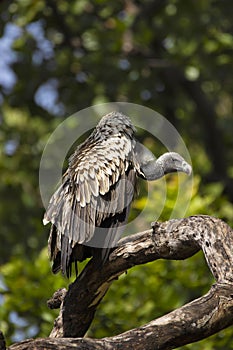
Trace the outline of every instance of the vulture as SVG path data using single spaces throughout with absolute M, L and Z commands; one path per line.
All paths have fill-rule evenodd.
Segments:
M 117 244 L 128 217 L 130 206 L 135 194 L 137 181 L 139 177 L 149 181 L 158 179 L 169 173 L 178 172 L 191 173 L 191 167 L 178 153 L 168 152 L 156 159 L 154 155 L 135 138 L 135 128 L 128 117 L 119 112 L 111 112 L 102 118 L 89 136 L 75 151 L 69 159 L 68 167 L 62 178 L 61 184 L 51 198 L 43 220 L 44 224 L 51 222 L 51 227 L 48 242 L 49 256 L 53 263 L 52 270 L 54 274 L 60 271 L 67 277 L 71 276 L 73 262 L 78 275 L 77 262 L 82 261 L 88 257 L 92 257 L 101 264 L 107 259 L 112 248 Z

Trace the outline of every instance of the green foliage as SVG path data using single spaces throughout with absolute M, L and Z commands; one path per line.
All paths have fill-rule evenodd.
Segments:
M 56 289 L 60 288 L 65 282 L 61 276 L 53 276 L 50 272 L 50 266 L 48 262 L 47 249 L 43 249 L 34 261 L 18 256 L 12 257 L 10 261 L 3 266 L 1 270 L 2 279 L 3 305 L 0 310 L 0 317 L 2 321 L 1 328 L 7 337 L 17 340 L 23 335 L 28 337 L 36 335 L 47 336 L 57 312 L 49 310 L 46 303 Z
M 218 1 L 210 0 L 195 1 L 167 0 L 162 2 L 153 0 L 117 1 L 98 0 L 44 1 L 15 0 L 10 2 L 2 1 L 0 5 L 1 60 L 0 77 L 0 102 L 1 106 L 0 123 L 0 195 L 2 202 L 0 209 L 1 232 L 0 259 L 0 329 L 4 331 L 9 343 L 29 336 L 44 336 L 49 334 L 55 314 L 47 308 L 46 301 L 58 287 L 67 286 L 69 282 L 60 276 L 51 274 L 45 246 L 49 230 L 40 224 L 44 209 L 41 202 L 38 184 L 38 172 L 41 154 L 51 132 L 69 114 L 95 103 L 113 101 L 127 101 L 145 105 L 161 113 L 171 121 L 182 135 L 190 152 L 194 170 L 194 180 L 191 203 L 184 215 L 205 214 L 214 215 L 233 225 L 233 201 L 232 180 L 233 176 L 232 67 L 232 4 L 227 0 Z M 212 278 L 200 253 L 183 262 L 159 261 L 132 269 L 112 285 L 97 313 L 88 335 L 97 337 L 111 335 L 142 324 L 169 311 L 206 292 L 212 282 Z M 142 182 L 141 194 L 134 204 L 131 217 L 136 215 L 147 205 L 147 218 L 134 231 L 144 230 L 154 219 L 169 220 L 177 197 L 178 177 L 174 175 L 166 179 L 167 190 L 164 209 L 160 210 L 164 199 L 163 183 L 159 181 L 150 184 L 151 200 L 146 204 L 147 188 Z M 232 329 L 230 328 L 210 338 L 182 349 L 232 349 Z M 180 200 L 175 215 L 179 217 L 186 199 L 185 192 L 190 190 L 185 178 L 181 178 L 184 195 Z M 139 132 L 141 140 L 148 144 L 157 156 L 164 151 L 144 134 Z

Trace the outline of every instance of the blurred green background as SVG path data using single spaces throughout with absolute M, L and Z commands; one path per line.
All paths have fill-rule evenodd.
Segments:
M 186 215 L 209 214 L 224 219 L 229 225 L 233 225 L 233 133 L 232 100 L 233 8 L 231 0 L 185 0 L 118 0 L 70 0 L 17 0 L 0 2 L 0 140 L 1 144 L 0 165 L 0 239 L 0 328 L 10 343 L 29 337 L 49 335 L 56 312 L 47 309 L 46 301 L 58 287 L 67 287 L 69 282 L 58 275 L 52 276 L 47 255 L 47 243 L 48 227 L 42 227 L 43 208 L 38 187 L 38 171 L 42 152 L 50 134 L 65 118 L 77 111 L 94 104 L 111 101 L 126 101 L 147 106 L 161 113 L 175 126 L 185 141 L 192 159 L 194 170 L 194 184 L 191 203 Z M 174 309 L 206 292 L 213 281 L 202 255 L 202 253 L 184 261 L 159 261 L 131 269 L 128 274 L 115 281 L 101 304 L 88 334 L 93 337 L 109 336 L 143 324 Z M 181 348 L 195 350 L 233 349 L 233 328 L 229 328 L 203 341 Z M 167 220 L 176 196 L 177 176 L 167 178 L 168 198 L 160 220 Z M 145 201 L 143 189 L 141 196 L 134 204 L 134 209 L 139 211 Z M 147 226 L 153 218 L 155 203 L 151 203 Z M 151 142 L 154 153 L 160 155 L 160 146 Z M 159 182 L 153 184 L 155 200 L 158 186 Z

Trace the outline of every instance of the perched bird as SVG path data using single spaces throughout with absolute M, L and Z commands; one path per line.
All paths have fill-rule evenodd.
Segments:
M 63 176 L 61 184 L 51 198 L 44 219 L 44 224 L 52 222 L 48 243 L 50 257 L 53 262 L 52 272 L 56 273 L 60 270 L 69 277 L 71 273 L 72 263 L 74 262 L 77 275 L 77 262 L 92 256 L 101 260 L 106 260 L 112 247 L 116 244 L 119 239 L 122 227 L 127 222 L 130 206 L 136 190 L 137 177 L 150 181 L 158 179 L 168 173 L 177 172 L 191 173 L 191 167 L 178 153 L 170 152 L 164 154 L 156 160 L 154 156 L 149 150 L 135 139 L 135 129 L 128 117 L 118 112 L 112 112 L 102 118 L 89 137 L 80 145 L 69 159 L 68 169 Z

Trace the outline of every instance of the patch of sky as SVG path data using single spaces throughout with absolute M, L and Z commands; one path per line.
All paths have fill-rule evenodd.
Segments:
M 12 45 L 17 38 L 21 35 L 22 29 L 12 23 L 7 23 L 4 29 L 3 35 L 0 39 L 0 85 L 2 86 L 5 93 L 9 93 L 12 89 L 17 81 L 17 77 L 13 70 L 12 71 L 11 65 L 16 62 L 18 58 L 18 54 L 12 49 Z
M 12 139 L 5 141 L 4 149 L 4 153 L 9 156 L 12 156 L 15 152 L 17 149 L 19 144 L 18 140 Z
M 18 315 L 18 313 L 14 311 L 12 311 L 9 316 L 9 321 L 16 326 L 17 326 L 17 328 L 12 337 L 12 341 L 14 342 L 18 342 L 23 340 L 23 339 L 32 337 L 37 335 L 37 334 L 39 330 L 37 326 L 33 325 L 29 325 L 28 321 Z
M 50 113 L 57 116 L 60 116 L 64 114 L 64 105 L 60 102 L 58 102 L 59 97 L 58 90 L 58 80 L 54 78 L 52 78 L 48 80 L 38 88 L 35 94 L 35 102 L 41 107 Z
M 149 100 L 152 96 L 151 92 L 149 90 L 145 89 L 146 90 L 141 91 L 140 95 L 142 100 L 146 100 L 145 101 Z
M 45 32 L 43 26 L 43 22 L 42 20 L 38 20 L 27 25 L 26 29 L 32 36 L 36 42 L 38 50 L 36 50 L 33 54 L 33 63 L 37 65 L 41 63 L 43 59 L 47 59 L 45 60 L 51 59 L 54 55 L 54 47 L 52 42 L 45 37 Z
M 88 80 L 86 79 L 88 78 L 86 73 L 81 71 L 82 72 L 79 72 L 76 76 L 76 80 L 80 83 L 84 83 Z
M 123 70 L 128 70 L 130 67 L 131 66 L 129 61 L 126 59 L 120 59 L 118 63 L 119 68 Z

